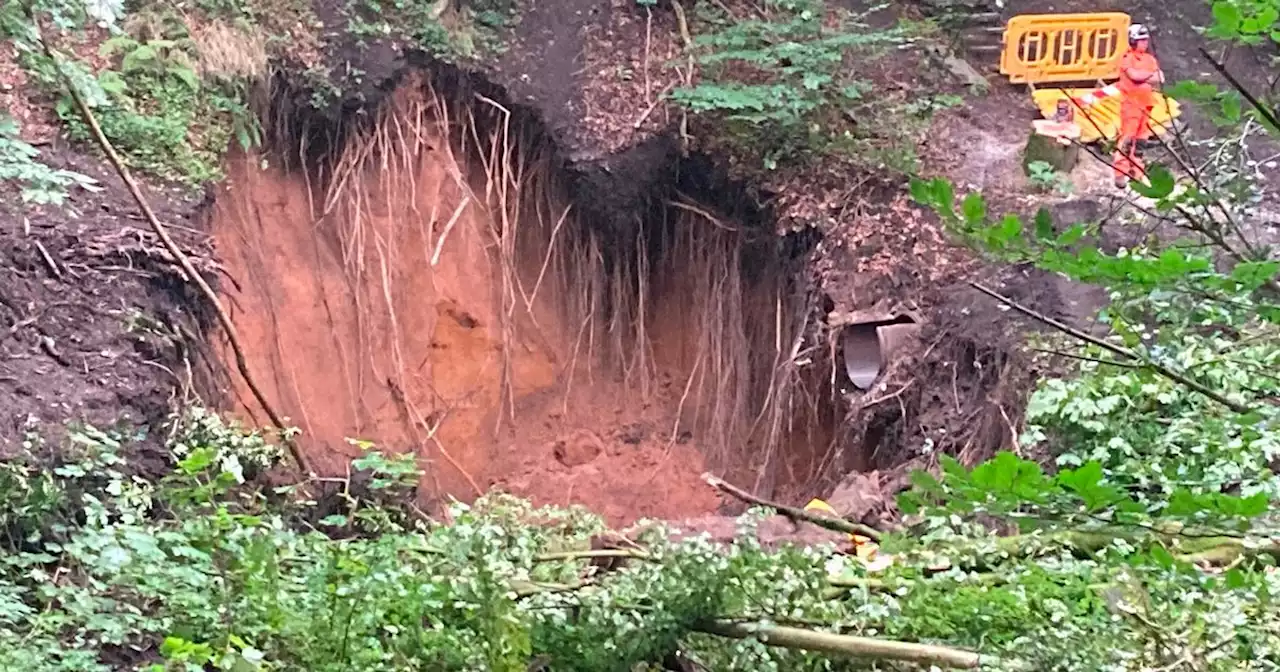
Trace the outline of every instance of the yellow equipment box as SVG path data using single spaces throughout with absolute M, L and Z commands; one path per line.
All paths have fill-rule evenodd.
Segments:
M 1000 73 L 1007 75 L 1012 83 L 1026 83 L 1031 88 L 1034 102 L 1045 119 L 1054 119 L 1061 101 L 1081 98 L 1102 88 L 1104 82 L 1119 79 L 1119 62 L 1127 50 L 1127 33 L 1131 20 L 1128 14 L 1116 12 L 1101 13 L 1020 15 L 1013 17 L 1006 25 L 1000 62 Z M 1077 139 L 1085 144 L 1104 139 L 1114 139 L 1120 131 L 1120 98 L 1112 94 L 1087 107 L 1070 103 L 1075 122 L 1081 128 Z M 1156 91 L 1150 127 L 1155 134 L 1161 135 L 1168 131 L 1181 112 L 1177 102 Z M 1082 83 L 1096 81 L 1098 87 L 1065 89 L 1036 87 L 1047 83 Z

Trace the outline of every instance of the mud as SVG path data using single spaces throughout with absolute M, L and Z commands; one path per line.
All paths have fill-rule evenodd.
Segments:
M 192 393 L 197 382 L 211 380 L 211 369 L 201 353 L 201 303 L 184 289 L 180 271 L 142 220 L 122 184 L 108 166 L 54 145 L 43 153 L 53 166 L 87 174 L 100 182 L 101 192 L 74 190 L 68 204 L 77 213 L 74 218 L 52 206 L 24 207 L 16 190 L 5 184 L 0 202 L 0 391 L 0 455 L 13 455 L 29 433 L 41 436 L 51 450 L 65 437 L 64 423 L 87 423 L 104 430 L 120 429 L 123 439 L 137 439 L 141 469 L 158 473 L 167 459 L 161 449 L 171 404 Z M 213 282 L 217 273 L 207 237 L 191 225 L 201 200 L 171 188 L 146 188 L 160 215 L 172 224 L 173 235 Z

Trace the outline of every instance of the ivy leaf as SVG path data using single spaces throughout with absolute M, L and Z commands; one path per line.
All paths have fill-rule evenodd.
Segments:
M 1163 199 L 1172 194 L 1176 183 L 1172 173 L 1166 168 L 1159 164 L 1155 164 L 1146 171 L 1150 186 L 1134 179 L 1129 185 L 1137 192 L 1143 196 L 1155 200 Z
M 1214 30 L 1221 36 L 1233 33 L 1239 32 L 1242 20 L 1241 12 L 1233 3 L 1221 0 L 1212 4 L 1212 13 L 1215 20 Z

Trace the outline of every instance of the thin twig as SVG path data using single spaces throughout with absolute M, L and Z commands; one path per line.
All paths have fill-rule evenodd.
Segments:
M 1227 70 L 1223 64 L 1216 59 L 1203 47 L 1199 47 L 1200 52 L 1214 69 L 1259 113 L 1274 129 L 1280 129 L 1280 122 L 1273 111 L 1268 108 L 1248 90 Z
M 127 187 L 152 229 L 172 256 L 177 260 L 185 274 L 196 286 L 213 307 L 233 351 L 237 367 L 246 384 L 273 423 L 281 432 L 282 438 L 300 470 L 309 474 L 311 470 L 307 460 L 294 441 L 288 437 L 288 429 L 256 383 L 249 370 L 244 352 L 230 318 L 214 291 L 195 268 L 186 254 L 176 243 L 158 219 L 136 182 L 111 143 L 105 135 L 97 119 L 77 88 L 66 73 L 52 48 L 42 36 L 40 40 L 47 56 L 55 62 L 64 84 L 88 126 L 92 134 Z
M 655 560 L 656 558 L 650 554 L 641 551 L 626 549 L 592 549 L 594 550 L 569 551 L 549 553 L 539 555 L 534 558 L 535 562 L 571 561 L 576 560 L 610 558 L 626 558 L 644 560 Z
M 1082 361 L 1132 369 L 1142 369 L 1143 365 L 1126 362 L 1120 362 L 1113 360 L 1092 357 L 1064 352 L 1056 350 L 1032 347 L 1033 351 Z
M 673 0 L 672 6 L 676 14 L 679 29 L 687 56 L 687 70 L 683 73 L 686 87 L 692 86 L 695 62 L 693 43 L 684 7 L 679 0 Z M 682 110 L 680 133 L 685 152 L 690 144 L 690 138 L 688 132 L 688 110 Z
M 1022 305 L 974 281 L 969 281 L 970 286 L 1023 314 L 1058 330 L 1079 340 L 1098 346 L 1115 354 L 1138 363 L 1142 366 L 1200 393 L 1238 413 L 1248 413 L 1251 408 L 1240 403 L 1232 401 L 1202 384 L 1162 365 L 1148 359 L 1138 353 L 1123 347 L 1114 345 L 1073 328 L 1065 324 Z
M 35 244 L 43 260 L 53 275 L 60 281 L 63 277 L 63 273 L 41 242 L 36 239 Z
M 650 88 L 651 87 L 650 66 L 651 35 L 652 33 L 652 11 L 650 7 L 646 7 L 645 53 L 643 65 L 644 85 L 645 97 L 647 101 L 652 94 Z
M 668 205 L 697 214 L 708 220 L 711 224 L 720 229 L 731 232 L 737 232 L 738 229 L 725 224 L 719 219 L 706 210 L 695 205 L 681 200 L 669 200 Z
M 664 99 L 663 97 L 675 86 L 676 82 L 672 82 L 668 84 L 648 106 L 645 111 L 641 114 L 633 124 L 633 129 L 639 129 L 656 108 Z
M 747 503 L 774 509 L 783 515 L 798 520 L 802 520 L 826 529 L 847 534 L 855 534 L 879 542 L 882 536 L 880 532 L 866 525 L 845 520 L 811 513 L 802 509 L 791 507 L 757 497 L 709 473 L 704 473 L 702 479 L 716 489 Z
M 882 396 L 862 403 L 861 408 L 865 409 L 892 399 L 898 398 L 901 395 L 916 382 L 914 378 L 902 386 L 894 393 Z

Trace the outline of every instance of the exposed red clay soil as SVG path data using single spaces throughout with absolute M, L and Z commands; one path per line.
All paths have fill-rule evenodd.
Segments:
M 672 518 L 715 511 L 720 499 L 698 479 L 703 470 L 702 454 L 673 418 L 685 383 L 659 371 L 646 395 L 608 368 L 592 362 L 578 324 L 566 324 L 559 309 L 566 286 L 555 280 L 557 261 L 538 287 L 544 253 L 519 240 L 520 285 L 508 284 L 502 261 L 503 227 L 554 227 L 566 207 L 552 195 L 539 202 L 512 189 L 506 196 L 525 201 L 503 211 L 495 194 L 504 188 L 452 152 L 453 140 L 440 137 L 431 112 L 417 118 L 410 134 L 421 143 L 406 153 L 386 152 L 375 137 L 355 140 L 346 157 L 367 149 L 381 161 L 355 166 L 323 217 L 325 193 L 299 173 L 288 174 L 254 156 L 235 159 L 210 219 L 221 257 L 237 283 L 224 291 L 249 362 L 268 398 L 303 431 L 302 444 L 318 473 L 339 476 L 359 450 L 346 439 L 370 440 L 387 452 L 415 451 L 426 470 L 418 492 L 427 501 L 446 495 L 468 500 L 495 485 L 543 504 L 587 504 L 619 525 L 643 517 Z M 406 123 L 422 103 L 407 85 L 392 104 L 394 119 Z M 260 424 L 265 418 L 244 389 L 235 388 L 239 411 Z M 516 223 L 520 215 L 539 220 Z

